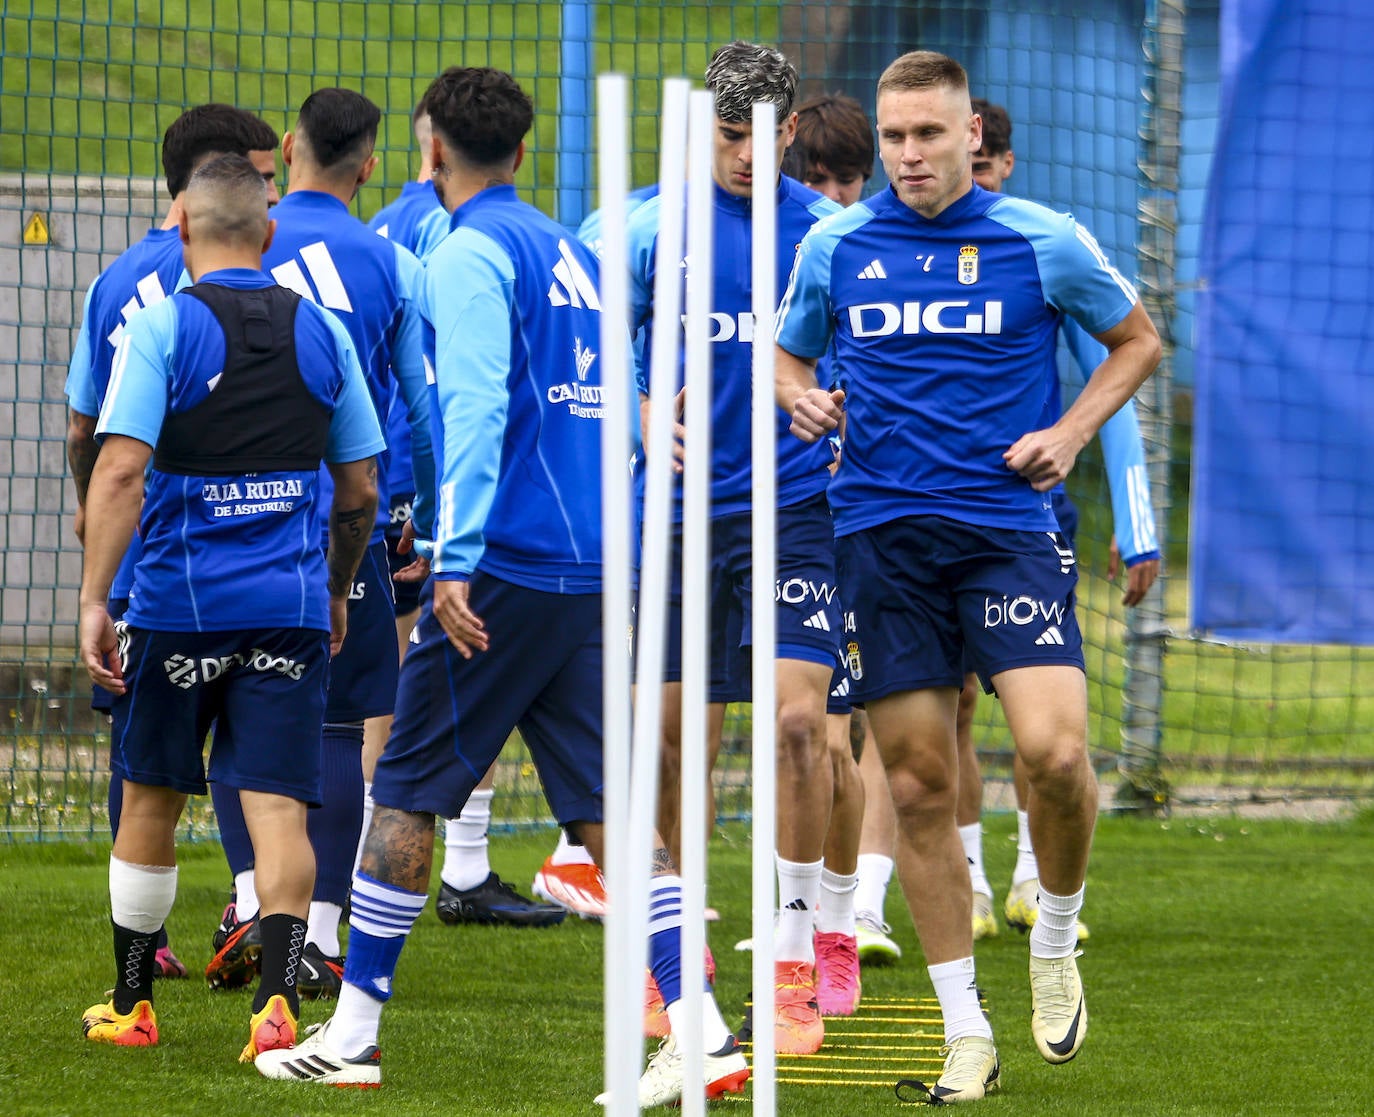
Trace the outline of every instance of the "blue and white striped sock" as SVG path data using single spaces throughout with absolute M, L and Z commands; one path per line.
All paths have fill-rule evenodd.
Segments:
M 353 878 L 350 923 L 351 930 L 343 981 L 357 987 L 379 1002 L 384 1002 L 391 997 L 391 983 L 399 956 L 407 935 L 427 902 L 427 894 L 414 892 L 380 882 L 359 871 Z
M 653 878 L 650 886 L 649 909 L 649 966 L 666 1006 L 670 1006 L 681 997 L 681 948 L 682 892 L 681 878 L 676 875 L 665 875 Z

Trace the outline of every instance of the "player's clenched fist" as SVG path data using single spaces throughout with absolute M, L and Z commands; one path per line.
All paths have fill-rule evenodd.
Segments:
M 828 391 L 818 388 L 812 388 L 803 393 L 794 404 L 790 429 L 792 434 L 806 443 L 813 443 L 838 428 L 842 419 L 845 394 L 843 390 Z

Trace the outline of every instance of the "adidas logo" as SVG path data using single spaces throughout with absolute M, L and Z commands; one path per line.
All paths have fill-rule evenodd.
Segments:
M 803 626 L 824 631 L 830 631 L 831 627 L 823 610 L 817 612 L 803 622 Z
M 832 697 L 839 698 L 847 697 L 850 691 L 850 682 L 848 677 L 842 677 L 838 685 L 830 692 Z
M 802 912 L 810 910 L 804 899 L 797 898 L 785 905 L 786 910 L 789 910 Z
M 862 280 L 883 279 L 889 278 L 887 273 L 880 259 L 875 258 L 858 274 L 857 278 Z
M 136 295 L 128 300 L 120 309 L 121 320 L 106 338 L 110 345 L 117 348 L 123 335 L 125 325 L 142 309 L 154 305 L 167 297 L 164 289 L 156 272 L 151 272 L 141 278 L 135 285 Z
M 293 291 L 303 298 L 331 310 L 352 313 L 353 307 L 338 269 L 324 241 L 319 241 L 302 247 L 297 254 L 305 266 L 304 271 L 295 258 L 271 268 L 271 274 L 278 284 Z
M 1043 632 L 1035 641 L 1035 645 L 1046 646 L 1054 645 L 1057 646 L 1063 646 L 1065 642 L 1059 629 L 1057 626 L 1052 625 Z
M 550 304 L 556 307 L 569 306 L 600 311 L 601 307 L 595 284 L 574 256 L 571 248 L 566 240 L 559 240 L 560 259 L 553 267 L 554 282 L 550 286 L 547 293 Z
M 1048 533 L 1059 558 L 1061 574 L 1069 574 L 1075 565 L 1076 561 L 1073 549 L 1065 543 L 1059 533 Z

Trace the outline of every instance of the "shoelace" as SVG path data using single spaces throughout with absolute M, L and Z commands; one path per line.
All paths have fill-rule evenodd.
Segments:
M 1071 976 L 1073 960 L 1080 956 L 1080 951 L 1063 960 L 1065 964 L 1047 973 L 1036 977 L 1035 982 L 1038 1006 L 1042 1013 L 1047 1012 L 1058 1015 L 1071 1015 L 1077 1007 L 1078 999 Z

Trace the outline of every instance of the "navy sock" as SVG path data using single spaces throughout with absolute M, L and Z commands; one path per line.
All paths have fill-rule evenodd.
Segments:
M 363 727 L 361 723 L 348 724 L 325 724 L 323 731 L 322 758 L 322 805 L 308 813 L 307 826 L 317 865 L 313 900 L 343 906 L 349 895 L 356 851 L 361 834 L 364 794 L 361 761 Z
M 232 877 L 255 866 L 255 857 L 246 822 L 243 815 L 238 789 L 213 781 L 210 786 L 212 800 L 220 834 L 220 838 Z

